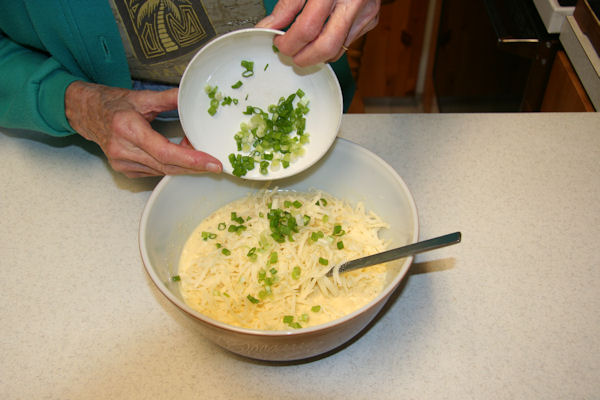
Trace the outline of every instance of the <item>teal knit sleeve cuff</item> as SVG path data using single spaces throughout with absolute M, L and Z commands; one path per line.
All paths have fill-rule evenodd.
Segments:
M 64 100 L 66 88 L 73 82 L 77 80 L 82 80 L 82 78 L 74 76 L 63 70 L 57 69 L 48 74 L 39 84 L 38 100 L 39 114 L 49 129 L 49 133 L 54 136 L 67 136 L 76 132 L 70 125 L 65 114 L 65 102 Z

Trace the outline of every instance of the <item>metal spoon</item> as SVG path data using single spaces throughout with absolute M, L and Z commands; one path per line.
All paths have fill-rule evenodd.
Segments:
M 461 232 L 456 232 L 420 242 L 419 242 L 371 255 L 342 263 L 339 268 L 339 273 L 341 273 L 394 260 L 427 251 L 455 244 L 461 242 Z M 335 267 L 327 272 L 326 276 L 331 276 Z

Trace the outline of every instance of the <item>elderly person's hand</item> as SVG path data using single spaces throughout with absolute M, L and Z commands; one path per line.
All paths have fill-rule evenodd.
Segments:
M 293 23 L 285 34 L 276 38 L 274 43 L 282 53 L 293 57 L 294 62 L 300 66 L 314 65 L 320 62 L 333 61 L 341 57 L 345 50 L 353 41 L 373 28 L 377 25 L 380 6 L 380 0 L 279 0 L 271 14 L 260 21 L 256 26 L 264 28 L 281 29 Z
M 76 81 L 68 86 L 65 95 L 65 110 L 68 121 L 77 132 L 87 139 L 96 142 L 106 155 L 112 168 L 130 177 L 136 177 L 199 173 L 207 171 L 222 172 L 222 163 L 210 155 L 193 149 L 186 137 L 180 144 L 172 143 L 161 134 L 152 129 L 150 122 L 161 112 L 176 109 L 178 89 L 172 89 L 164 91 L 135 91 Z

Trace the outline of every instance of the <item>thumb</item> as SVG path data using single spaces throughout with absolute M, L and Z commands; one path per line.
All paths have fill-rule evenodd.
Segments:
M 281 29 L 286 27 L 291 24 L 298 13 L 303 9 L 305 1 L 303 0 L 279 0 L 273 9 L 272 13 L 264 18 L 256 24 L 257 28 Z

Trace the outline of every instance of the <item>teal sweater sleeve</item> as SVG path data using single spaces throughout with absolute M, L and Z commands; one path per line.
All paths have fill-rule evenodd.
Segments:
M 41 2 L 37 0 L 12 0 L 3 4 L 0 16 L 0 126 L 40 131 L 55 136 L 64 136 L 75 133 L 65 117 L 64 98 L 66 87 L 75 80 L 89 81 L 117 87 L 131 87 L 130 73 L 119 33 L 110 8 L 107 2 L 94 0 L 66 0 Z
M 0 100 L 0 126 L 41 131 L 56 136 L 64 136 L 74 133 L 65 116 L 64 95 L 67 86 L 74 81 L 83 78 L 74 76 L 63 69 L 54 59 L 16 44 L 0 34 Z

